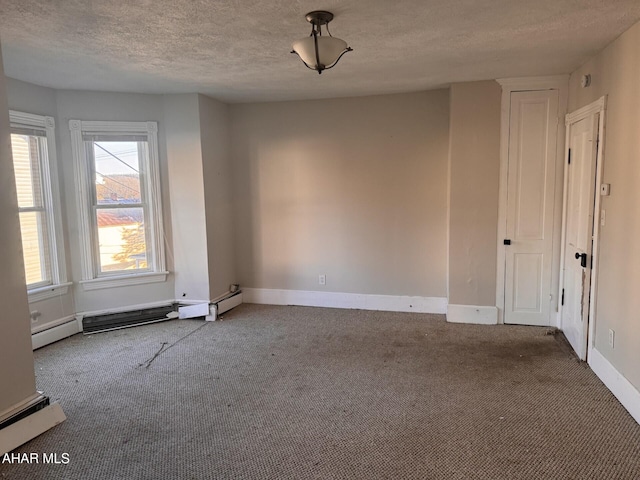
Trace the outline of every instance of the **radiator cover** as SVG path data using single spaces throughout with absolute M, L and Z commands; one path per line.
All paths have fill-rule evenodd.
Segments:
M 175 304 L 165 306 L 141 309 L 124 312 L 110 313 L 84 317 L 82 321 L 83 329 L 84 334 L 94 333 L 122 328 L 161 321 L 168 320 L 166 316 L 168 313 L 177 310 Z

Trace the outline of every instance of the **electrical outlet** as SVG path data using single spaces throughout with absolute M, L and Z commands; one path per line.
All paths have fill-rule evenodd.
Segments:
M 319 276 L 319 285 L 326 285 L 326 275 L 322 274 L 320 275 Z
M 613 349 L 615 345 L 615 332 L 613 329 L 609 329 L 609 346 Z

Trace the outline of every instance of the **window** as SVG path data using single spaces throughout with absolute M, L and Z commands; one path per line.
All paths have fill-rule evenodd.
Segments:
M 72 146 L 78 183 L 77 190 L 80 217 L 80 229 L 83 259 L 83 279 L 81 283 L 86 290 L 166 280 L 163 242 L 157 148 L 157 124 L 153 122 L 97 122 L 70 120 Z
M 53 118 L 13 111 L 10 111 L 11 133 L 11 143 L 18 202 L 26 281 L 30 302 L 36 301 L 66 293 L 70 284 L 66 282 L 64 266 L 62 233 L 60 223 L 59 202 L 55 164 L 55 123 Z

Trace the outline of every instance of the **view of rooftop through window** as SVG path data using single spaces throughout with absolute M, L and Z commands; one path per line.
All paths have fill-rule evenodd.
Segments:
M 148 268 L 147 251 L 147 233 L 145 227 L 145 213 L 144 196 L 141 167 L 141 156 L 145 154 L 146 142 L 138 141 L 100 141 L 90 141 L 94 162 L 95 184 L 94 198 L 95 212 L 98 229 L 98 242 L 100 265 L 100 272 L 104 273 L 125 270 L 144 270 Z

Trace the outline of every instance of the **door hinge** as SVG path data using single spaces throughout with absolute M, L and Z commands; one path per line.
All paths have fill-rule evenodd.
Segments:
M 563 287 L 562 291 L 561 300 L 561 305 L 564 305 L 565 294 L 565 290 Z
M 570 166 L 571 162 L 571 150 L 569 147 L 568 154 L 568 163 Z

